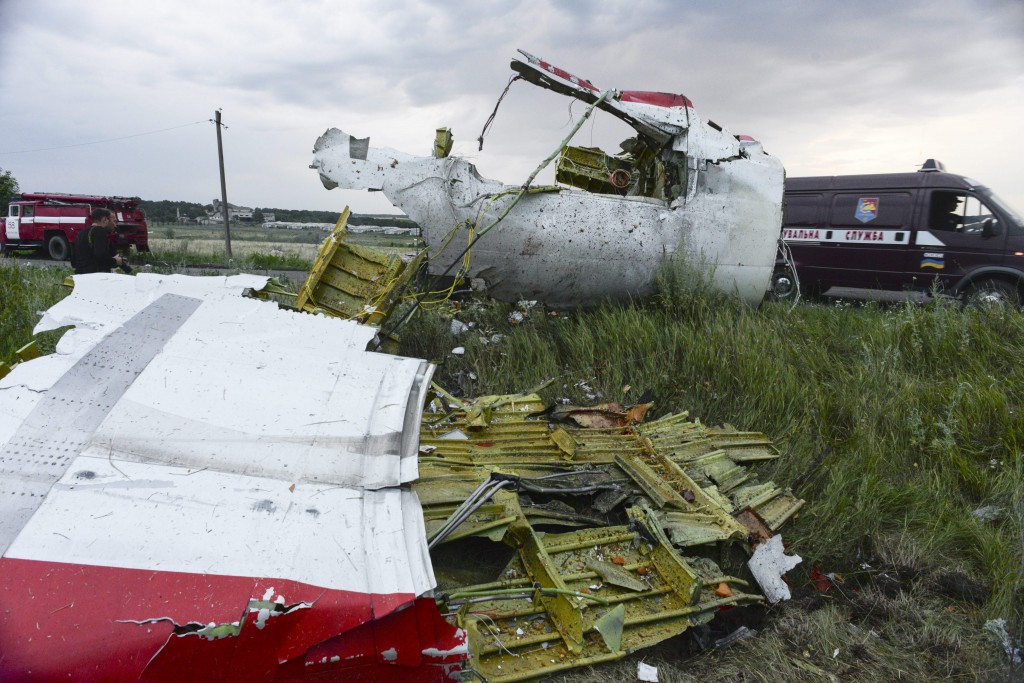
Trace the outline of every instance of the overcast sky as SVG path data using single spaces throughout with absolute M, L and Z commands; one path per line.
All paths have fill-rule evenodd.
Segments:
M 378 194 L 324 189 L 310 165 L 313 143 L 328 127 L 339 127 L 376 145 L 427 155 L 437 127 L 450 126 L 456 138 L 454 152 L 471 158 L 483 176 L 518 184 L 556 147 L 584 106 L 521 81 L 511 87 L 481 153 L 475 141 L 510 76 L 509 61 L 520 47 L 604 88 L 677 92 L 689 96 L 699 114 L 738 134 L 751 134 L 783 161 L 789 175 L 913 171 L 930 156 L 992 188 L 1024 214 L 1024 0 L 823 1 L 531 0 L 145 0 L 0 0 L 0 168 L 12 172 L 23 190 L 113 194 L 208 203 L 220 193 L 213 111 L 223 109 L 228 201 L 242 206 L 379 212 L 395 210 Z M 613 151 L 631 131 L 608 114 L 599 114 L 573 141 Z

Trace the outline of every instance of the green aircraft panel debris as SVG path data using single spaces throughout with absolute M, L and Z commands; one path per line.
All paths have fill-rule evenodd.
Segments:
M 306 312 L 317 312 L 378 326 L 386 319 L 400 299 L 401 293 L 416 273 L 426 253 L 422 251 L 408 264 L 398 256 L 344 241 L 350 212 L 346 206 L 331 234 L 324 242 L 296 298 L 295 307 Z
M 35 338 L 15 351 L 7 359 L 0 359 L 0 380 L 10 373 L 16 365 L 39 357 L 41 353 Z
M 761 602 L 745 564 L 756 545 L 772 537 L 804 504 L 790 492 L 770 482 L 760 482 L 749 464 L 781 456 L 764 434 L 706 426 L 683 413 L 643 422 L 650 405 L 624 409 L 614 404 L 583 408 L 561 406 L 555 411 L 535 393 L 456 399 L 438 390 L 421 423 L 420 478 L 413 484 L 423 507 L 428 536 L 447 548 L 475 539 L 489 539 L 515 551 L 506 565 L 494 568 L 488 580 L 439 593 L 438 603 L 450 620 L 468 631 L 470 659 L 467 667 L 490 682 L 520 681 L 616 659 L 712 620 L 720 609 Z M 444 562 L 434 561 L 440 584 L 447 585 Z M 456 432 L 465 438 L 444 438 Z

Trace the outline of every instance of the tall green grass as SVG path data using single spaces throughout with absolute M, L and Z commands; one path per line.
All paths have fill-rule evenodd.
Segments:
M 806 574 L 812 566 L 842 575 L 859 600 L 878 591 L 879 576 L 896 577 L 903 603 L 883 593 L 894 619 L 941 620 L 965 648 L 953 656 L 972 678 L 1003 662 L 999 646 L 983 628 L 986 619 L 1005 618 L 1018 637 L 1024 624 L 1024 462 L 1024 314 L 1014 309 L 966 308 L 942 299 L 926 305 L 767 303 L 755 310 L 670 274 L 663 275 L 660 295 L 647 302 L 554 314 L 535 306 L 515 316 L 518 306 L 476 302 L 425 312 L 402 331 L 402 353 L 438 361 L 437 382 L 470 395 L 521 391 L 554 377 L 555 381 L 541 394 L 550 401 L 655 401 L 653 416 L 686 410 L 710 424 L 726 423 L 767 433 L 786 455 L 763 473 L 809 501 L 804 513 L 782 532 L 788 544 L 806 560 L 791 576 L 798 587 L 812 591 Z M 943 678 L 922 659 L 917 674 L 927 680 Z M 451 317 L 473 326 L 468 332 L 452 336 Z M 986 649 L 966 651 L 966 643 L 986 643 Z M 464 356 L 450 353 L 454 346 L 465 347 Z M 889 634 L 906 633 L 890 623 Z
M 42 312 L 65 297 L 71 290 L 61 284 L 71 272 L 70 267 L 42 267 L 22 266 L 16 258 L 1 258 L 0 263 L 0 360 L 8 359 L 12 353 L 32 340 L 31 331 L 39 320 Z M 37 342 L 43 354 L 52 352 L 62 332 L 55 331 L 41 335 Z
M 755 311 L 690 279 L 663 272 L 658 295 L 648 301 L 555 314 L 541 307 L 471 300 L 424 311 L 400 331 L 401 353 L 437 362 L 436 381 L 454 393 L 470 396 L 521 391 L 555 379 L 542 393 L 548 401 L 655 403 L 651 417 L 686 410 L 705 422 L 767 432 L 785 456 L 764 469 L 763 476 L 791 486 L 808 504 L 782 532 L 787 544 L 805 560 L 789 577 L 798 599 L 775 608 L 758 639 L 678 665 L 678 654 L 650 653 L 664 663 L 663 680 L 687 681 L 712 677 L 740 680 L 1005 680 L 1013 676 L 999 641 L 984 629 L 986 620 L 1004 618 L 1017 639 L 1024 625 L 1024 462 L 1024 313 L 998 308 L 966 309 L 942 299 L 926 305 L 767 303 Z M 4 260 L 0 269 L 0 357 L 24 343 L 40 312 L 64 294 L 60 283 L 67 270 L 23 268 Z M 635 663 L 593 671 L 578 679 L 616 680 L 635 676 Z M 807 577 L 812 566 L 836 575 L 834 590 L 820 595 Z M 473 327 L 457 335 L 451 331 L 453 317 Z

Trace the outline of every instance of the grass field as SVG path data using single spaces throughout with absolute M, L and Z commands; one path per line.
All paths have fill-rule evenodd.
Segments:
M 763 474 L 791 487 L 808 502 L 805 511 L 782 535 L 804 562 L 788 575 L 796 599 L 749 618 L 761 635 L 724 651 L 710 651 L 688 660 L 694 641 L 677 638 L 624 664 L 596 669 L 569 680 L 635 680 L 637 658 L 661 664 L 661 681 L 735 680 L 739 681 L 1020 680 L 1021 667 L 1014 668 L 988 621 L 1004 619 L 1019 640 L 1024 612 L 1024 418 L 1024 316 L 1019 310 L 966 308 L 939 299 L 928 305 L 766 304 L 756 311 L 706 292 L 684 289 L 670 272 L 663 277 L 660 297 L 642 304 L 604 307 L 565 315 L 489 302 L 464 302 L 417 316 L 403 332 L 402 354 L 436 361 L 438 383 L 463 395 L 516 392 L 555 377 L 544 398 L 584 405 L 597 401 L 654 402 L 653 416 L 687 410 L 704 422 L 766 432 L 786 455 Z M 452 337 L 450 318 L 474 325 L 470 332 Z M 811 578 L 813 570 L 830 576 L 822 591 Z
M 926 305 L 767 303 L 757 311 L 699 289 L 686 289 L 670 271 L 662 276 L 660 295 L 649 301 L 555 315 L 539 307 L 472 300 L 452 302 L 419 313 L 400 332 L 403 355 L 427 358 L 439 366 L 434 380 L 456 395 L 518 392 L 555 377 L 544 397 L 576 403 L 654 401 L 653 416 L 686 410 L 708 424 L 731 423 L 739 428 L 766 432 L 786 455 L 761 473 L 808 500 L 803 513 L 782 532 L 791 551 L 804 561 L 788 575 L 795 599 L 764 610 L 745 609 L 739 618 L 759 635 L 728 648 L 698 652 L 693 638 L 678 637 L 621 662 L 555 680 L 635 681 L 637 660 L 658 665 L 660 681 L 1020 681 L 1023 669 L 1010 658 L 1024 625 L 1024 313 L 1003 308 L 966 308 L 942 299 Z M 31 269 L 0 260 L 1 321 L 0 358 L 25 342 L 40 311 L 65 295 L 62 269 Z M 450 329 L 453 317 L 473 327 L 456 337 Z M 1010 641 L 1000 639 L 1002 618 Z
M 231 234 L 232 261 L 227 260 L 223 229 L 215 226 L 157 225 L 150 228 L 150 253 L 131 253 L 132 263 L 171 266 L 232 266 L 242 269 L 308 269 L 312 264 L 323 241 L 329 233 L 322 230 L 309 228 L 300 230 L 268 229 L 257 226 L 233 227 Z M 396 253 L 406 253 L 420 246 L 418 238 L 366 232 L 347 234 L 346 241 Z

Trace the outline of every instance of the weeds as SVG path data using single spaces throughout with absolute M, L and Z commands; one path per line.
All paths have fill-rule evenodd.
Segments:
M 9 358 L 13 352 L 32 340 L 31 332 L 40 319 L 41 313 L 70 293 L 70 289 L 61 284 L 71 272 L 70 268 L 63 267 L 53 268 L 23 267 L 15 258 L 7 258 L 0 262 L 0 360 Z M 53 331 L 39 336 L 38 341 L 41 352 L 45 354 L 53 351 L 63 331 Z
M 662 666 L 662 681 L 728 680 L 1014 680 L 999 640 L 983 626 L 991 619 L 1005 619 L 1010 633 L 1019 641 L 1024 619 L 1024 419 L 1024 313 L 1007 309 L 965 309 L 938 298 L 929 305 L 865 306 L 767 303 L 756 311 L 676 274 L 665 273 L 658 295 L 646 302 L 556 314 L 538 304 L 465 301 L 422 312 L 400 331 L 403 355 L 427 358 L 439 364 L 435 379 L 455 394 L 513 393 L 555 379 L 541 394 L 549 401 L 655 403 L 650 417 L 686 410 L 710 424 L 726 423 L 767 433 L 786 455 L 764 471 L 765 478 L 790 483 L 809 505 L 783 533 L 791 550 L 805 559 L 789 576 L 796 598 L 771 610 L 758 638 L 679 662 L 690 641 L 676 639 L 616 666 L 597 668 L 573 680 L 634 680 L 638 657 Z M 2 356 L 25 342 L 39 312 L 60 298 L 64 270 L 19 268 L 16 263 L 0 268 Z M 808 578 L 812 567 L 836 577 L 824 594 Z
M 805 560 L 789 577 L 806 602 L 816 591 L 807 577 L 811 567 L 848 577 L 845 598 L 826 594 L 827 608 L 809 608 L 804 601 L 777 608 L 787 619 L 742 651 L 710 658 L 702 676 L 740 680 L 815 680 L 832 675 L 844 680 L 910 679 L 1006 680 L 1007 670 L 995 638 L 982 629 L 988 619 L 1004 618 L 1018 639 L 1024 622 L 1024 468 L 1022 464 L 1024 383 L 1024 314 L 1015 310 L 965 309 L 940 299 L 928 305 L 864 306 L 767 303 L 757 310 L 668 275 L 658 296 L 643 304 L 599 307 L 567 314 L 490 302 L 427 312 L 404 329 L 402 353 L 438 360 L 437 382 L 473 394 L 514 392 L 556 378 L 542 394 L 546 400 L 588 404 L 596 401 L 655 402 L 651 416 L 686 410 L 705 421 L 767 432 L 786 454 L 764 476 L 791 484 L 808 503 L 805 513 L 783 532 L 788 545 Z M 838 618 L 839 631 L 801 639 L 801 649 L 794 649 L 791 628 L 816 630 Z M 612 667 L 604 681 L 636 676 L 633 671 Z M 449 325 L 453 317 L 474 327 L 454 337 Z M 697 680 L 670 666 L 665 680 Z M 725 663 L 735 657 L 743 665 L 731 670 Z M 462 357 L 450 354 L 454 345 L 466 348 Z

